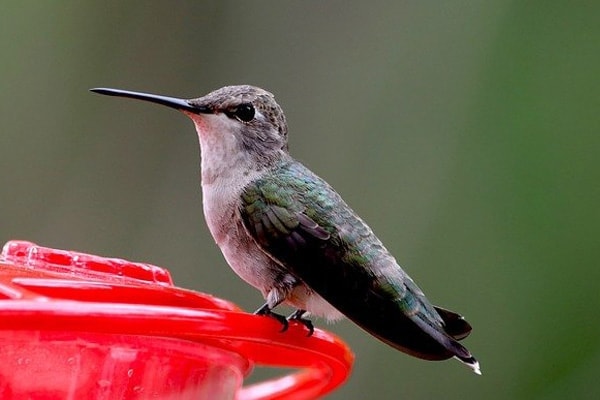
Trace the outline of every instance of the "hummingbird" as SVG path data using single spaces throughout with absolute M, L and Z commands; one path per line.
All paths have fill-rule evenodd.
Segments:
M 330 185 L 290 155 L 288 148 L 288 127 L 284 113 L 271 93 L 255 86 L 239 85 L 220 88 L 200 98 L 186 99 L 108 88 L 90 89 L 95 93 L 136 99 L 160 104 L 177 110 L 188 116 L 194 124 L 200 141 L 201 179 L 204 216 L 210 232 L 228 264 L 242 279 L 262 293 L 265 303 L 254 313 L 275 318 L 281 322 L 283 332 L 287 329 L 288 321 L 296 321 L 306 326 L 310 335 L 314 330 L 310 315 L 333 321 L 346 317 L 372 335 L 396 349 L 415 357 L 427 360 L 444 360 L 454 357 L 480 375 L 479 363 L 459 341 L 468 336 L 472 328 L 460 314 L 433 305 L 364 221 L 354 212 Z M 272 311 L 283 302 L 296 310 L 287 318 Z

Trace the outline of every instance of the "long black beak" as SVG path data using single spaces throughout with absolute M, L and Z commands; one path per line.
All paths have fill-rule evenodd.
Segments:
M 115 89 L 105 88 L 94 88 L 89 91 L 100 94 L 111 96 L 123 97 L 136 99 L 155 103 L 159 104 L 182 111 L 186 111 L 198 114 L 205 113 L 209 113 L 213 112 L 206 106 L 199 106 L 191 104 L 188 100 L 171 97 L 152 94 Z

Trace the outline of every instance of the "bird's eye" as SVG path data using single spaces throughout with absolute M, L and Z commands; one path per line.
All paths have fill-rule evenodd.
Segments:
M 240 105 L 233 111 L 233 116 L 239 120 L 243 122 L 249 122 L 254 118 L 255 114 L 255 110 L 252 104 L 249 103 L 245 103 Z

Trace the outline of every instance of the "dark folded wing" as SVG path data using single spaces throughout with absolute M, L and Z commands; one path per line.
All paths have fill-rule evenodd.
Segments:
M 381 340 L 409 354 L 426 359 L 445 359 L 455 355 L 462 359 L 471 357 L 468 351 L 454 340 L 466 337 L 471 327 L 456 314 L 442 309 L 438 313 L 415 284 L 402 270 L 365 223 L 353 213 L 336 192 L 323 181 L 300 164 L 289 163 L 265 177 L 253 182 L 246 187 L 242 196 L 240 212 L 247 231 L 261 248 L 290 272 L 350 319 Z M 451 322 L 451 329 L 445 330 L 445 319 Z

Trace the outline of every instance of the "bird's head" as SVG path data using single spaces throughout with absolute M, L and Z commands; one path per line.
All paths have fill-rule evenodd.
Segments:
M 191 99 L 183 99 L 158 95 L 116 89 L 98 88 L 90 90 L 96 93 L 113 96 L 125 97 L 157 103 L 179 110 L 191 118 L 194 123 L 202 145 L 221 149 L 226 148 L 228 152 L 235 152 L 244 153 L 261 165 L 267 165 L 280 158 L 282 154 L 287 153 L 287 126 L 284 114 L 271 93 L 257 87 L 248 85 L 239 85 L 220 88 L 202 97 Z

